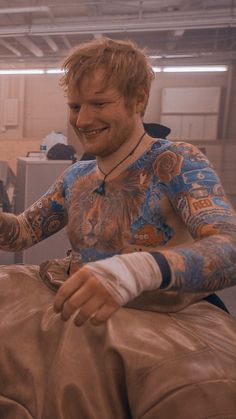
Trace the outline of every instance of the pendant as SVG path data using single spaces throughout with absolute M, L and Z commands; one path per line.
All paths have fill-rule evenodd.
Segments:
M 97 193 L 101 195 L 105 195 L 105 182 L 103 179 L 102 183 L 97 187 L 99 188 L 96 188 L 93 192 Z

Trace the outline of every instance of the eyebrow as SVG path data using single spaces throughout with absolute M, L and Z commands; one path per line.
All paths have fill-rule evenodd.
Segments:
M 103 89 L 101 90 L 95 91 L 94 94 L 101 94 L 106 93 L 104 92 L 108 89 Z

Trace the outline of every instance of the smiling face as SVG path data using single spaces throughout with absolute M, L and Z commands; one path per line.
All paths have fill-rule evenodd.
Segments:
M 73 85 L 68 91 L 69 118 L 70 122 L 83 146 L 85 152 L 97 156 L 105 157 L 115 152 L 123 144 L 136 139 L 142 126 L 141 115 L 146 98 L 144 94 L 137 98 L 132 100 L 128 105 L 124 98 L 115 87 L 109 86 L 104 87 L 104 73 L 103 69 L 99 69 L 83 77 L 78 86 Z

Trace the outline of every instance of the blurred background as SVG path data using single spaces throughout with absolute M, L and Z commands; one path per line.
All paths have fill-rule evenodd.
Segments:
M 215 162 L 221 173 L 233 153 L 226 148 L 235 145 L 236 131 L 235 108 L 236 104 L 236 0 L 66 0 L 0 0 L 0 148 L 1 158 L 7 158 L 11 167 L 15 172 L 17 155 L 39 147 L 41 141 L 50 131 L 62 132 L 76 148 L 80 156 L 82 151 L 67 122 L 67 112 L 66 101 L 61 89 L 58 85 L 60 65 L 70 49 L 86 40 L 106 36 L 116 39 L 130 39 L 145 49 L 156 72 L 156 79 L 153 84 L 148 108 L 144 118 L 144 122 L 161 123 L 171 128 L 170 139 L 184 139 L 206 147 L 206 151 Z M 225 178 L 229 194 L 233 193 L 226 174 Z

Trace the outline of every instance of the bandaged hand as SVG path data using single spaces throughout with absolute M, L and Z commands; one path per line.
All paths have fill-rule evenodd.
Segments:
M 60 316 L 65 322 L 74 316 L 74 322 L 77 326 L 81 326 L 88 320 L 94 325 L 98 325 L 103 323 L 109 319 L 120 307 L 133 300 L 144 291 L 161 288 L 162 280 L 162 275 L 159 267 L 152 255 L 146 252 L 136 253 L 114 256 L 105 260 L 88 263 L 69 277 L 63 284 L 57 292 L 54 304 L 54 310 L 62 315 Z
M 91 272 L 84 266 L 71 275 L 61 286 L 57 292 L 54 303 L 54 308 L 55 312 L 60 314 L 63 321 L 68 321 L 73 315 L 73 319 L 76 326 L 82 326 L 88 319 L 94 325 L 99 325 L 105 322 L 120 307 L 111 294 L 101 283 L 92 272 Z
M 110 293 L 118 304 L 122 306 L 131 301 L 141 294 L 144 291 L 158 289 L 162 282 L 162 275 L 159 267 L 155 260 L 149 252 L 135 252 L 132 253 L 114 256 L 101 261 L 92 262 L 85 265 L 88 270 L 95 275 L 100 282 Z

